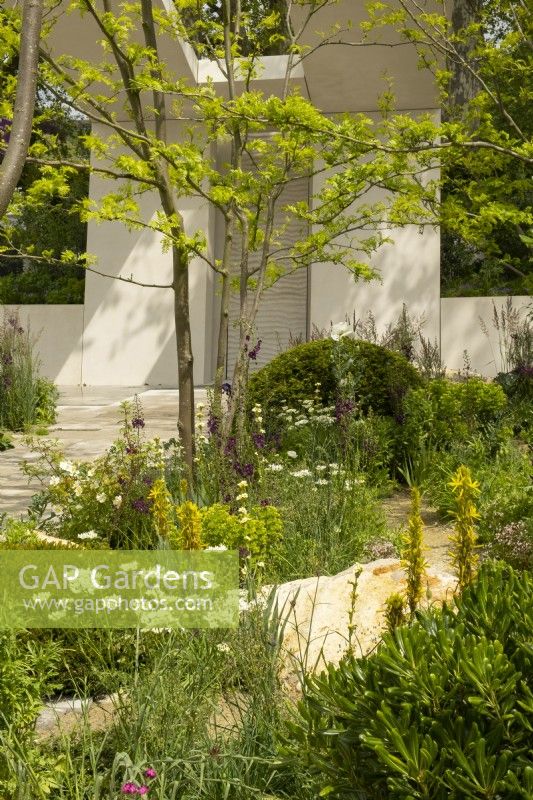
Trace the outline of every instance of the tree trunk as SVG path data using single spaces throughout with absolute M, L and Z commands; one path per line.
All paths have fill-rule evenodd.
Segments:
M 43 4 L 42 0 L 25 0 L 23 8 L 17 85 L 10 137 L 5 156 L 0 166 L 0 218 L 5 214 L 21 175 L 27 155 L 31 137 L 37 84 L 39 52 L 39 44 L 41 29 Z
M 219 327 L 217 349 L 217 356 L 214 387 L 215 399 L 219 397 L 224 376 L 227 353 L 227 344 L 229 321 L 229 307 L 231 288 L 231 277 L 230 273 L 234 224 L 232 217 L 228 215 L 226 222 L 222 263 L 221 286 L 220 313 Z
M 188 263 L 186 255 L 174 245 L 173 250 L 173 271 L 174 305 L 178 369 L 179 400 L 178 419 L 178 426 L 180 437 L 184 450 L 184 460 L 189 472 L 189 476 L 192 481 L 194 474 L 194 391 L 193 358 L 190 323 L 190 315 L 188 273 Z
M 450 84 L 450 102 L 449 115 L 451 119 L 461 117 L 471 101 L 474 99 L 480 88 L 479 84 L 474 75 L 462 64 L 451 58 L 448 65 L 451 73 Z M 453 33 L 457 34 L 475 22 L 479 18 L 480 4 L 479 0 L 456 0 L 453 5 L 452 18 Z M 477 42 L 473 36 L 471 39 L 464 42 L 454 42 L 459 58 L 467 62 L 471 61 L 471 53 Z M 447 118 L 446 108 L 442 117 Z

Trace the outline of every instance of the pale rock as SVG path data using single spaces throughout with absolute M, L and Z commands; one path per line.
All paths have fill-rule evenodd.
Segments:
M 279 586 L 275 591 L 275 608 L 283 626 L 281 654 L 283 682 L 288 689 L 298 693 L 303 672 L 319 672 L 328 664 L 337 665 L 349 646 L 350 613 L 353 606 L 353 626 L 352 645 L 355 655 L 365 655 L 377 646 L 385 627 L 384 614 L 386 600 L 391 594 L 405 591 L 405 573 L 398 560 L 388 558 L 353 566 L 334 576 L 323 576 L 296 580 Z M 433 567 L 428 567 L 425 580 L 426 593 L 421 605 L 439 604 L 452 598 L 457 582 L 453 575 Z M 355 605 L 352 601 L 353 583 L 359 570 L 356 587 Z

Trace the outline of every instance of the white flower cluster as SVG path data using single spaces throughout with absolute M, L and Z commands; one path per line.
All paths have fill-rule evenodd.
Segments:
M 98 534 L 93 530 L 92 530 L 78 534 L 77 538 L 81 540 L 93 540 L 98 538 Z
M 311 424 L 321 426 L 323 425 L 328 426 L 335 424 L 336 420 L 335 413 L 335 406 L 329 406 L 325 407 L 322 405 L 318 389 L 314 398 L 307 398 L 302 401 L 300 411 L 285 404 L 282 405 L 280 416 L 284 424 L 287 429 L 300 429 Z
M 308 469 L 303 469 L 291 472 L 291 476 L 298 478 L 304 478 L 311 477 L 312 475 L 311 471 Z

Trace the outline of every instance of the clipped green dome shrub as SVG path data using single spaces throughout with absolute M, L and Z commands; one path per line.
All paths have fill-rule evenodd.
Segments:
M 324 405 L 334 404 L 337 398 L 338 390 L 333 361 L 333 347 L 341 347 L 344 359 L 351 362 L 348 370 L 355 379 L 356 393 L 354 400 L 361 405 L 363 412 L 371 409 L 375 414 L 397 417 L 402 413 L 403 399 L 409 389 L 421 386 L 423 382 L 418 372 L 402 355 L 366 341 L 344 339 L 340 342 L 324 339 L 301 344 L 279 355 L 250 378 L 249 389 L 250 407 L 257 403 L 263 408 L 267 421 L 271 421 L 284 403 L 298 408 L 302 401 L 315 395 L 316 383 L 320 384 L 319 395 Z
M 346 657 L 337 668 L 331 665 L 321 676 L 309 678 L 298 720 L 292 723 L 283 749 L 290 759 L 302 762 L 317 778 L 317 795 L 335 798 L 405 800 L 463 800 L 467 798 L 533 798 L 533 756 L 530 743 L 533 726 L 533 652 L 530 639 L 533 628 L 533 577 L 500 563 L 484 564 L 477 579 L 452 606 L 420 613 L 416 622 L 385 636 L 382 645 L 372 654 L 363 658 Z

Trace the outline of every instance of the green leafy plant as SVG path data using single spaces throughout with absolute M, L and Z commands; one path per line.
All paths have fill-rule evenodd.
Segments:
M 35 424 L 50 423 L 55 422 L 55 407 L 58 394 L 53 382 L 39 376 L 39 360 L 35 352 L 35 343 L 29 330 L 22 326 L 17 312 L 4 313 L 0 324 L 0 427 L 14 431 L 26 429 Z
M 499 385 L 484 382 L 481 378 L 472 378 L 462 382 L 456 382 L 440 379 L 430 381 L 423 387 L 415 388 L 408 392 L 404 402 L 405 419 L 404 424 L 398 433 L 406 452 L 418 449 L 424 444 L 441 449 L 448 447 L 455 441 L 460 441 L 471 435 L 503 422 L 503 413 L 507 404 L 505 394 Z M 501 438 L 509 435 L 508 431 L 503 427 Z
M 346 658 L 338 667 L 330 666 L 321 676 L 309 678 L 297 720 L 290 724 L 282 749 L 288 758 L 304 765 L 315 775 L 319 796 L 372 800 L 386 797 L 392 800 L 461 800 L 465 798 L 529 798 L 533 791 L 533 762 L 530 745 L 533 720 L 533 658 L 529 644 L 533 622 L 533 579 L 500 563 L 484 564 L 477 577 L 451 605 L 418 613 L 416 622 L 386 634 L 380 648 L 365 658 Z
M 51 643 L 44 645 L 28 639 L 25 635 L 10 631 L 0 631 L 0 795 L 7 800 L 16 800 L 18 787 L 17 776 L 11 772 L 9 754 L 14 750 L 23 752 L 27 762 L 26 768 L 32 770 L 37 774 L 44 772 L 40 777 L 44 785 L 57 767 L 57 759 L 43 759 L 35 745 L 33 728 L 37 716 L 42 706 L 42 697 L 45 691 L 53 687 L 57 671 L 59 656 L 59 649 Z

